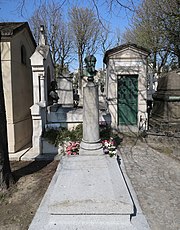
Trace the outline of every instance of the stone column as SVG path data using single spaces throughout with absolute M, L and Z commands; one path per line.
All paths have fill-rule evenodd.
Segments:
M 100 140 L 99 131 L 99 105 L 98 88 L 99 87 L 94 84 L 94 77 L 96 73 L 95 67 L 96 59 L 93 55 L 92 55 L 85 57 L 86 68 L 88 80 L 87 84 L 83 89 L 83 138 L 80 145 L 80 154 L 87 154 L 91 153 L 96 154 L 103 154 L 102 144 Z
M 83 138 L 80 147 L 85 150 L 96 150 L 102 148 L 102 145 L 100 141 L 99 130 L 99 110 L 98 91 L 98 87 L 92 82 L 88 82 L 86 86 L 83 90 Z
M 43 106 L 44 105 L 46 104 L 45 97 L 45 79 L 43 75 L 40 75 L 40 100 L 41 98 L 40 102 Z
M 32 120 L 33 126 L 33 133 L 32 140 L 33 152 L 36 153 L 41 154 L 42 150 L 41 145 L 41 138 L 43 126 L 42 123 L 41 112 L 41 108 L 38 104 L 34 104 L 30 109 L 31 109 Z

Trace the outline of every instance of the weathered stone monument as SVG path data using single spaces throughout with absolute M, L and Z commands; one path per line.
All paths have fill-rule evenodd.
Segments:
M 71 76 L 70 76 L 69 73 L 62 75 L 59 75 L 57 78 L 57 88 L 56 90 L 58 94 L 59 98 L 58 103 L 59 104 L 65 107 L 73 107 L 73 87 L 72 80 L 73 80 Z
M 152 112 L 152 116 L 150 120 L 150 124 L 153 129 L 156 129 L 162 132 L 165 131 L 179 132 L 180 130 L 180 75 L 179 75 L 177 70 L 175 70 L 167 73 L 165 73 L 159 78 L 157 91 L 153 96 L 154 102 Z
M 99 150 L 103 151 L 102 149 L 102 145 L 100 141 L 99 132 L 99 101 L 98 90 L 98 86 L 94 84 L 94 76 L 96 72 L 95 67 L 96 62 L 96 58 L 92 55 L 91 55 L 85 58 L 85 60 L 87 73 L 88 77 L 88 81 L 86 85 L 83 90 L 83 138 L 80 147 L 81 147 L 80 152 L 81 155 L 84 152 L 92 151 Z
M 42 133 L 45 127 L 46 121 L 46 108 L 48 100 L 48 87 L 50 87 L 50 83 L 53 79 L 54 71 L 54 67 L 51 56 L 50 52 L 49 47 L 46 43 L 45 35 L 44 26 L 40 26 L 40 33 L 39 44 L 30 59 L 31 59 L 31 64 L 33 76 L 32 75 L 33 81 L 33 104 L 30 109 L 31 109 L 32 122 L 33 126 L 32 144 L 33 146 L 31 150 L 33 152 L 39 154 L 42 152 L 41 139 Z
M 56 172 L 36 214 L 28 230 L 42 229 L 53 230 L 76 230 L 90 230 L 94 229 L 103 230 L 107 230 L 111 229 L 116 230 L 131 230 L 136 229 L 141 230 L 145 230 L 149 229 L 147 223 L 141 214 L 137 213 L 134 202 L 131 195 L 130 195 L 124 178 L 125 178 L 120 169 L 120 165 L 115 157 L 111 158 L 107 154 L 103 154 L 102 148 L 99 137 L 99 123 L 97 87 L 93 84 L 93 78 L 95 71 L 95 64 L 96 60 L 94 56 L 90 56 L 85 59 L 87 66 L 88 82 L 84 89 L 83 138 L 81 144 L 80 154 L 73 156 L 63 156 L 60 162 Z M 134 221 L 132 217 L 137 215 L 138 218 Z

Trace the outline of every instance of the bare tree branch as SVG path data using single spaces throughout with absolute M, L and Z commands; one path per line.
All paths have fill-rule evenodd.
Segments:
M 55 65 L 59 68 L 60 72 L 62 72 L 66 67 L 66 63 L 69 63 L 71 58 L 72 44 L 69 28 L 68 24 L 63 21 L 62 16 L 62 10 L 60 6 L 60 5 L 53 1 L 50 3 L 41 5 L 34 13 L 32 17 L 30 18 L 29 22 L 37 42 L 38 42 L 39 38 L 39 31 L 40 25 L 44 25 L 45 27 L 46 34 L 47 40 L 47 44 L 49 45 L 53 60 Z

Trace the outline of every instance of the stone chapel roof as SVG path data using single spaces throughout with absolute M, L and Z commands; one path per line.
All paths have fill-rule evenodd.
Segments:
M 27 22 L 0 22 L 0 26 L 1 38 L 3 39 L 7 39 L 12 37 L 21 31 L 25 28 L 27 28 L 27 29 L 32 40 L 35 46 L 36 46 L 36 43 L 31 31 Z
M 124 49 L 129 48 L 133 48 L 139 51 L 146 53 L 147 55 L 151 52 L 149 50 L 141 46 L 136 45 L 138 44 L 130 43 L 125 43 L 127 44 L 123 44 L 113 48 L 106 51 L 104 57 L 103 61 L 106 65 L 108 57 L 108 56 Z

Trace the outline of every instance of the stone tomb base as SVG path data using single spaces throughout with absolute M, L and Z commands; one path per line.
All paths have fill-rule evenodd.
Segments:
M 119 167 L 115 157 L 111 158 L 105 155 L 94 156 L 90 155 L 82 156 L 67 156 L 63 157 L 59 165 L 50 185 L 36 214 L 28 230 L 46 229 L 49 230 L 68 230 L 66 229 L 74 230 L 76 229 L 81 230 L 100 229 L 104 230 L 109 229 L 117 230 L 126 229 L 148 229 L 146 224 L 136 228 L 131 222 L 131 217 L 134 213 L 134 205 Z
M 154 101 L 151 118 L 150 121 L 150 125 L 152 129 L 157 131 L 164 132 L 168 131 L 176 133 L 176 132 L 180 132 L 180 80 L 180 76 L 178 73 L 179 69 L 178 71 L 173 71 L 166 73 L 164 73 L 158 81 L 158 86 L 157 91 L 153 96 Z

